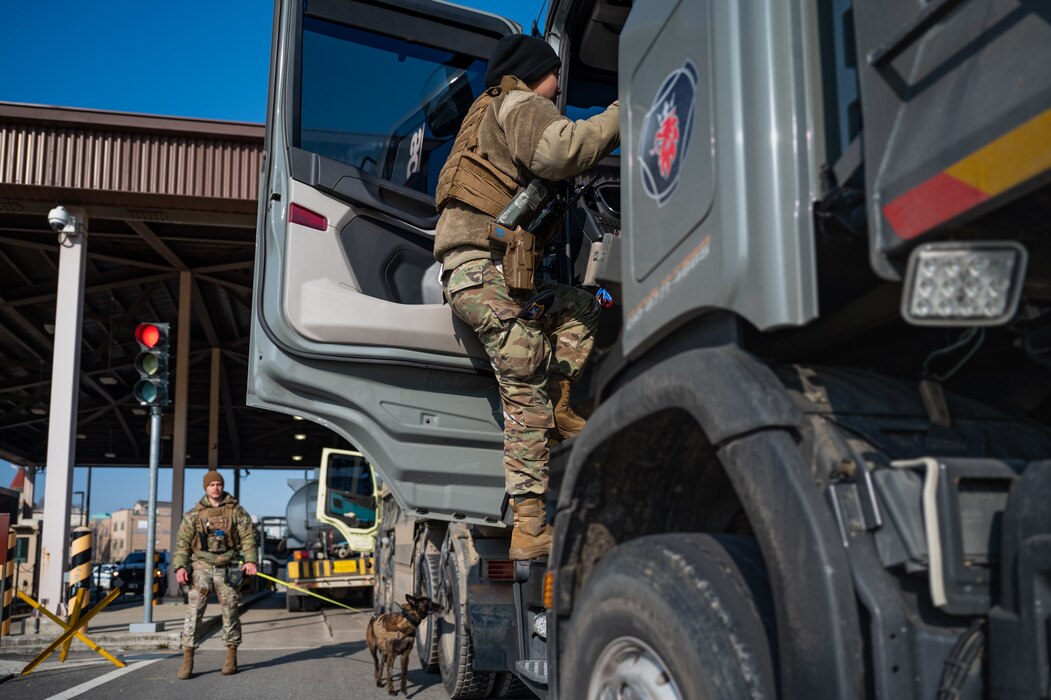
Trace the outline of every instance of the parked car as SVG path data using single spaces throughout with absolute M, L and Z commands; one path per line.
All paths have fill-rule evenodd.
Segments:
M 92 569 L 92 585 L 106 591 L 112 587 L 112 581 L 119 568 L 117 564 L 107 563 L 94 565 Z
M 143 593 L 143 585 L 146 557 L 146 551 L 138 550 L 128 554 L 118 568 L 115 574 L 122 580 L 122 591 L 124 595 L 138 595 Z M 171 559 L 169 552 L 162 550 L 157 552 L 159 559 L 157 567 L 163 577 L 167 574 Z

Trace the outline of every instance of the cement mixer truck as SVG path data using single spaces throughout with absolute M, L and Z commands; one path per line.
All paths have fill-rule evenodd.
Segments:
M 370 465 L 359 452 L 325 448 L 315 479 L 289 481 L 295 492 L 289 501 L 286 512 L 291 557 L 287 564 L 287 579 L 291 584 L 334 600 L 346 600 L 371 594 L 374 580 L 373 557 L 374 542 L 379 520 L 376 479 Z M 315 611 L 322 601 L 290 586 L 287 590 L 286 605 L 288 612 Z

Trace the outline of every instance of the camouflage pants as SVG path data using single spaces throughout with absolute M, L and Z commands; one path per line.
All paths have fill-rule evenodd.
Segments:
M 223 620 L 222 639 L 227 646 L 239 646 L 242 638 L 238 606 L 240 598 L 240 591 L 228 585 L 225 580 L 225 569 L 209 567 L 205 570 L 200 570 L 195 566 L 192 571 L 191 587 L 188 593 L 188 608 L 180 640 L 181 647 L 196 649 L 199 643 L 198 634 L 208 602 L 209 593 L 214 589 L 221 608 Z
M 504 417 L 504 465 L 507 493 L 512 496 L 544 493 L 548 480 L 549 432 L 555 425 L 553 411 L 547 388 L 549 377 L 556 375 L 574 381 L 579 375 L 593 346 L 600 308 L 596 300 L 587 292 L 561 284 L 539 282 L 538 289 L 552 289 L 556 299 L 538 321 L 516 319 L 523 305 L 508 294 L 501 270 L 491 259 L 480 259 L 461 264 L 445 276 L 445 295 L 456 315 L 472 327 L 485 347 L 499 384 Z

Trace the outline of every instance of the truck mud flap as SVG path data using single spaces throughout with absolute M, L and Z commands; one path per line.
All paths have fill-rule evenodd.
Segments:
M 1048 659 L 1051 648 L 1051 620 L 1048 615 L 1051 605 L 1051 507 L 1051 460 L 1032 463 L 1012 487 L 1002 522 L 1001 601 L 989 614 L 990 696 L 1000 698 L 1044 697 L 1051 684 L 1051 664 Z

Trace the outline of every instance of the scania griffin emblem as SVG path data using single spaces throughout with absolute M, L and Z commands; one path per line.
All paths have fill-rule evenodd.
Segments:
M 645 193 L 662 206 L 670 199 L 677 187 L 684 157 L 687 152 L 692 124 L 698 75 L 697 67 L 688 58 L 683 66 L 669 74 L 663 82 L 643 121 L 637 157 Z

